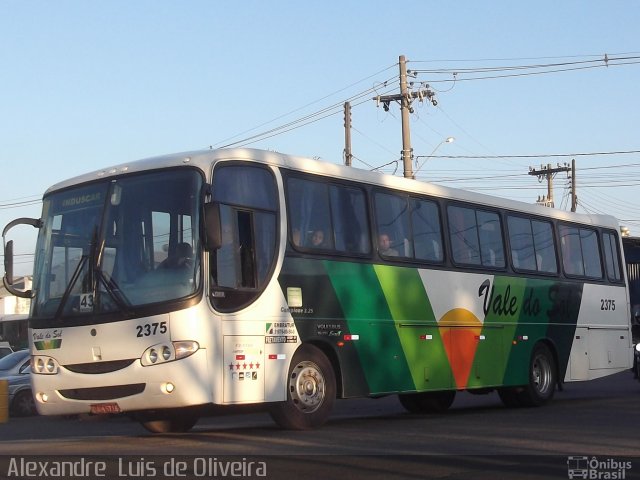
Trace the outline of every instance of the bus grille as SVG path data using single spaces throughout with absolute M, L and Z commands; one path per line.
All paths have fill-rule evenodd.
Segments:
M 75 373 L 88 374 L 100 374 L 114 372 L 125 368 L 132 364 L 137 359 L 124 359 L 126 360 L 96 362 L 80 364 L 64 365 L 64 368 Z
M 59 390 L 59 392 L 64 398 L 75 400 L 87 400 L 94 401 L 112 400 L 130 396 L 141 393 L 145 390 L 145 384 L 141 383 L 137 384 L 133 384 L 114 386 L 89 388 L 69 389 Z

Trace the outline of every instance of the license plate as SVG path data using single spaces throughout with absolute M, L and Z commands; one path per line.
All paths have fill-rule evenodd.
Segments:
M 122 411 L 117 403 L 100 403 L 98 404 L 94 404 L 90 405 L 90 412 L 93 414 L 108 414 L 121 413 Z

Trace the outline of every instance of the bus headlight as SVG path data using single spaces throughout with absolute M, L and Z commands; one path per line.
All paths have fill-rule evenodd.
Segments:
M 149 352 L 148 356 L 149 360 L 152 364 L 155 364 L 156 363 L 158 359 L 158 355 L 156 349 L 152 348 Z
M 164 346 L 162 350 L 162 356 L 164 360 L 165 361 L 166 361 L 170 360 L 172 353 L 170 348 L 166 346 Z
M 57 362 L 52 357 L 42 356 L 32 356 L 31 362 L 32 372 L 38 374 L 50 375 L 57 374 L 59 367 Z
M 175 358 L 178 359 L 185 358 L 191 355 L 196 352 L 199 348 L 199 344 L 195 341 L 181 341 L 177 342 L 172 342 L 175 349 Z
M 639 343 L 635 345 L 635 349 L 638 355 L 639 353 L 640 355 L 640 343 Z
M 177 341 L 171 343 L 154 345 L 146 350 L 141 357 L 141 362 L 143 366 L 149 366 L 156 365 L 188 357 L 194 353 L 199 349 L 199 344 L 194 341 Z

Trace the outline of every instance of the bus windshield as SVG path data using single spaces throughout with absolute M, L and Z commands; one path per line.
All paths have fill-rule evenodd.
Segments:
M 121 313 L 128 316 L 141 306 L 177 300 L 194 294 L 200 287 L 199 238 L 199 201 L 203 183 L 201 175 L 191 168 L 149 173 L 98 182 L 50 194 L 45 197 L 34 274 L 36 280 L 32 316 L 38 318 L 76 317 L 80 319 L 98 314 Z

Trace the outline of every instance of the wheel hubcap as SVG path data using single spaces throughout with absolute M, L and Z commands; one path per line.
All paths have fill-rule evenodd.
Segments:
M 323 375 L 317 365 L 309 361 L 302 361 L 293 370 L 289 383 L 291 396 L 293 403 L 299 410 L 305 413 L 311 413 L 318 409 L 324 401 L 325 395 L 325 380 Z
M 533 381 L 537 391 L 542 395 L 546 394 L 552 386 L 551 381 L 552 376 L 551 371 L 551 365 L 547 358 L 543 355 L 538 355 L 534 360 L 532 371 Z

